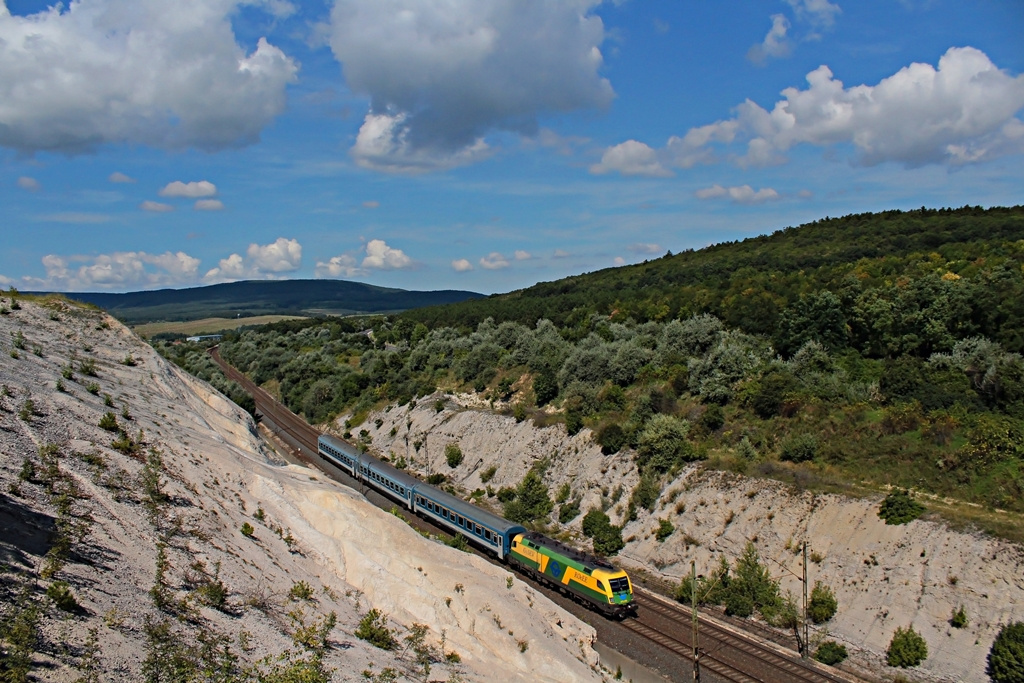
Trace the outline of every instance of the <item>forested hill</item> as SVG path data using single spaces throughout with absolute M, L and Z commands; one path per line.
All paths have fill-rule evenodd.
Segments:
M 472 328 L 488 317 L 533 325 L 541 317 L 586 336 L 591 313 L 640 322 L 681 318 L 703 313 L 714 314 L 730 327 L 771 337 L 781 351 L 793 351 L 809 336 L 844 347 L 847 342 L 874 356 L 925 355 L 969 334 L 985 335 L 1013 351 L 1024 351 L 1024 206 L 1008 208 L 928 209 L 859 214 L 825 219 L 762 236 L 684 252 L 632 266 L 613 268 L 537 285 L 511 293 L 451 305 L 411 311 L 403 316 L 431 327 L 445 325 Z
M 483 296 L 474 292 L 452 290 L 434 291 L 412 291 L 380 287 L 362 283 L 334 280 L 286 280 L 282 281 L 246 281 L 183 289 L 168 289 L 127 293 L 69 293 L 67 297 L 96 305 L 129 324 L 161 320 L 188 320 L 209 317 L 244 317 L 269 314 L 302 315 L 319 314 L 390 313 L 418 307 L 452 303 Z

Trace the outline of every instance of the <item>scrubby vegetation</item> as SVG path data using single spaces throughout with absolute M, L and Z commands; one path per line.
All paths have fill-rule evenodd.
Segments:
M 904 668 L 918 665 L 928 657 L 928 646 L 923 638 L 911 625 L 905 629 L 898 627 L 892 638 L 886 654 L 887 663 L 891 666 Z
M 1024 622 L 1019 621 L 1003 626 L 992 645 L 988 658 L 986 671 L 993 683 L 1024 683 Z
M 509 294 L 384 317 L 285 321 L 224 336 L 222 356 L 315 424 L 346 412 L 355 427 L 372 408 L 393 402 L 402 404 L 437 391 L 474 391 L 523 419 L 539 407 L 553 405 L 570 434 L 589 427 L 605 454 L 631 447 L 647 480 L 633 503 L 638 510 L 670 473 L 693 461 L 807 485 L 839 486 L 850 480 L 924 491 L 1024 513 L 1024 479 L 1019 466 L 1024 451 L 1024 209 L 969 208 L 864 214 L 824 220 L 765 236 L 543 284 Z M 180 364 L 242 400 L 195 347 L 157 345 Z

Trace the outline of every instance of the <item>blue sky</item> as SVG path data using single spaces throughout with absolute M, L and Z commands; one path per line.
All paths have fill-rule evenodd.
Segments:
M 55 6 L 33 0 L 0 0 L 0 284 L 25 290 L 118 291 L 194 286 L 241 279 L 331 277 L 410 289 L 464 289 L 490 293 L 771 231 L 830 215 L 901 208 L 1024 204 L 1024 7 L 1018 0 L 951 2 L 944 0 L 781 0 L 718 2 L 634 0 L 82 0 Z

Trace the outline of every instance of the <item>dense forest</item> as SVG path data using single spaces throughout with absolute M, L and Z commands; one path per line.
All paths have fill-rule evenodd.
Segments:
M 606 454 L 632 447 L 643 476 L 630 501 L 633 508 L 651 506 L 667 476 L 696 459 L 740 472 L 798 481 L 850 481 L 911 487 L 996 508 L 1024 511 L 1024 215 L 1024 208 L 964 208 L 833 217 L 769 235 L 538 285 L 517 292 L 385 317 L 288 321 L 225 336 L 222 355 L 315 424 L 347 412 L 354 431 L 370 409 L 392 402 L 402 404 L 437 391 L 475 391 L 520 419 L 562 420 L 571 434 L 588 427 Z M 215 373 L 199 349 L 159 344 L 176 362 L 210 377 Z

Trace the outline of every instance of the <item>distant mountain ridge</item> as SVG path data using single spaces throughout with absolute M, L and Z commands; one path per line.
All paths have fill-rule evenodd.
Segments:
M 182 289 L 167 289 L 122 293 L 88 292 L 64 293 L 68 298 L 96 305 L 130 325 L 156 321 L 177 321 L 216 317 L 244 317 L 269 314 L 292 315 L 390 313 L 427 306 L 455 303 L 482 297 L 479 293 L 458 290 L 412 291 L 339 280 L 281 280 L 277 281 L 245 281 Z

